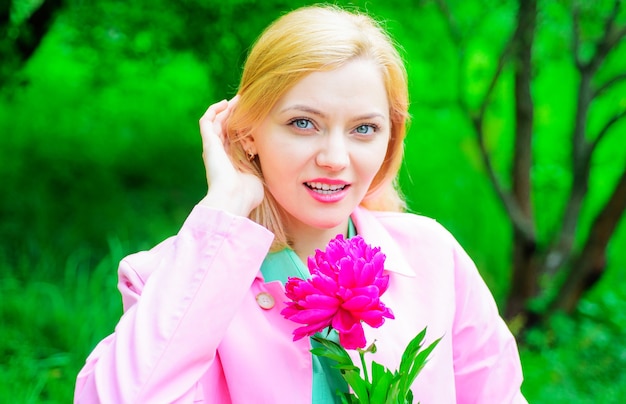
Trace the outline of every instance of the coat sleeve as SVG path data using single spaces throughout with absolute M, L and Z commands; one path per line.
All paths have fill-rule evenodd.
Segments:
M 486 404 L 497 403 L 507 404 L 512 403 L 527 403 L 521 393 L 522 371 L 516 341 L 499 314 L 495 301 L 472 261 L 462 248 L 455 242 L 454 256 L 455 260 L 455 314 L 453 326 L 453 350 L 457 403 L 482 403 Z
M 273 235 L 264 228 L 245 218 L 196 205 L 177 235 L 149 251 L 129 256 L 119 264 L 119 286 L 125 311 L 116 327 L 114 333 L 99 343 L 90 355 L 78 376 L 75 391 L 75 403 L 98 403 L 181 402 L 193 398 L 194 386 L 215 360 L 217 348 L 242 299 L 248 291 L 273 240 Z

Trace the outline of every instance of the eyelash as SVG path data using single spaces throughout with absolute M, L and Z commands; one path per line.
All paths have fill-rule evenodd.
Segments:
M 311 120 L 307 118 L 298 117 L 290 120 L 288 123 L 289 126 L 293 126 L 295 129 L 300 130 L 308 130 L 311 128 L 300 128 L 295 125 L 296 122 L 301 121 L 305 121 L 313 126 L 314 129 L 316 126 Z
M 289 126 L 293 126 L 299 130 L 308 130 L 311 128 L 300 128 L 295 125 L 296 122 L 301 121 L 305 121 L 310 124 L 315 128 L 316 126 L 313 121 L 307 118 L 298 117 L 291 119 L 288 123 Z M 356 132 L 356 129 L 362 127 L 367 127 L 371 128 L 373 132 L 372 134 L 361 134 L 357 132 L 357 135 L 361 135 L 368 136 L 372 135 L 374 133 L 377 133 L 380 129 L 379 125 L 372 123 L 365 123 L 357 126 L 352 130 Z
M 361 124 L 357 126 L 354 130 L 356 131 L 357 128 L 364 127 L 369 127 L 372 129 L 373 133 L 369 135 L 371 135 L 378 132 L 380 129 L 379 125 L 378 125 L 371 123 L 364 123 L 366 124 Z

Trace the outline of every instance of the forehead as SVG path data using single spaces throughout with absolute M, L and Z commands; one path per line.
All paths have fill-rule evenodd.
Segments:
M 348 112 L 352 111 L 362 113 L 364 109 L 373 112 L 377 112 L 388 117 L 389 103 L 381 69 L 373 62 L 367 60 L 357 59 L 333 70 L 314 72 L 306 76 L 299 81 L 279 99 L 274 109 L 275 112 L 279 112 L 294 105 L 302 105 L 330 112 Z

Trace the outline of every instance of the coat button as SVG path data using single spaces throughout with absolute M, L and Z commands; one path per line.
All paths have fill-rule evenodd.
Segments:
M 273 296 L 266 292 L 262 292 L 258 294 L 257 293 L 256 300 L 257 302 L 260 307 L 266 310 L 268 310 L 274 307 L 275 303 Z

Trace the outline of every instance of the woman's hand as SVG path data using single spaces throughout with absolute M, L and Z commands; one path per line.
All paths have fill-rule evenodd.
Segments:
M 233 165 L 227 153 L 229 145 L 225 130 L 226 122 L 238 100 L 238 95 L 229 101 L 224 100 L 210 106 L 200 120 L 200 128 L 203 146 L 203 156 L 208 187 L 207 195 L 201 200 L 200 204 L 232 213 L 237 215 L 246 216 L 261 203 L 264 195 L 263 185 L 260 179 L 252 174 L 241 172 Z

